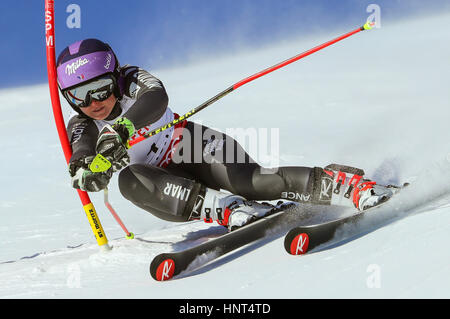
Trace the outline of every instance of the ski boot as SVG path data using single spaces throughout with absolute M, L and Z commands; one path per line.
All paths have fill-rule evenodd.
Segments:
M 379 185 L 374 181 L 363 179 L 365 172 L 361 169 L 342 165 L 332 164 L 327 166 L 323 169 L 319 168 L 314 168 L 313 202 L 320 204 L 354 207 L 361 211 L 374 207 L 383 203 L 390 199 L 401 187 L 389 185 L 387 186 Z
M 190 220 L 195 220 L 202 219 L 207 223 L 211 223 L 215 221 L 220 225 L 227 227 L 229 232 L 246 225 L 272 213 L 280 210 L 287 205 L 282 202 L 278 202 L 277 206 L 267 203 L 261 203 L 251 200 L 247 200 L 243 197 L 238 195 L 224 193 L 222 192 L 207 188 L 204 196 L 198 196 L 202 200 L 198 200 L 191 215 Z

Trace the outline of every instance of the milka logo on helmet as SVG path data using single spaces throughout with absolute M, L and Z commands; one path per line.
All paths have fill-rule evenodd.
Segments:
M 66 74 L 70 75 L 75 73 L 78 68 L 88 63 L 90 61 L 85 58 L 81 58 L 76 61 L 72 63 L 67 65 L 65 70 Z
M 104 66 L 105 69 L 109 69 L 111 62 L 112 58 L 111 54 L 108 53 L 106 59 L 106 64 Z

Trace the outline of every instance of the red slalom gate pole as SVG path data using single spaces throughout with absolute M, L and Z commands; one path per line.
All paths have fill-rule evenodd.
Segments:
M 55 23 L 54 0 L 45 0 L 45 27 L 46 49 L 47 64 L 48 80 L 52 106 L 54 118 L 59 138 L 64 154 L 67 164 L 72 156 L 72 149 L 67 134 L 59 97 L 59 92 L 57 82 L 56 62 L 55 53 Z M 87 192 L 79 190 L 77 190 L 79 196 L 88 220 L 97 242 L 101 248 L 109 250 L 108 240 L 102 226 L 99 218 Z M 127 230 L 127 239 L 130 234 Z M 113 215 L 114 217 L 118 214 Z
M 235 90 L 242 86 L 274 71 L 284 67 L 301 59 L 327 47 L 342 40 L 362 31 L 372 29 L 374 22 L 368 22 L 362 26 L 334 39 L 317 46 L 311 49 L 286 60 L 248 77 L 234 84 L 212 98 L 208 100 L 177 119 L 139 137 L 127 142 L 127 147 L 129 148 L 145 139 L 160 133 L 165 130 L 187 119 Z

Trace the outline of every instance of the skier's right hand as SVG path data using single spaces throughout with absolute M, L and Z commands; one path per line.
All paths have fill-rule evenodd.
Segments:
M 110 170 L 103 172 L 95 173 L 90 170 L 89 167 L 90 164 L 94 158 L 94 156 L 86 156 L 79 159 L 71 161 L 69 164 L 69 172 L 72 178 L 72 185 L 74 188 L 89 192 L 97 192 L 102 190 L 106 188 L 112 175 L 112 171 Z
M 135 129 L 133 123 L 129 120 L 125 118 L 120 118 L 112 125 L 105 125 L 101 131 L 100 131 L 96 146 L 96 152 L 100 154 L 110 161 L 112 165 L 112 171 L 116 172 L 127 166 L 130 162 L 130 157 L 127 151 L 126 142 L 134 133 Z

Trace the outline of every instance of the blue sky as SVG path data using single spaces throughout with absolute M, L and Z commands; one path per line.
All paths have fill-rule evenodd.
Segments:
M 67 45 L 83 38 L 96 37 L 108 42 L 115 50 L 120 62 L 138 65 L 148 68 L 161 68 L 187 63 L 190 57 L 197 55 L 212 56 L 236 49 L 243 45 L 255 47 L 269 45 L 284 37 L 310 34 L 318 30 L 328 29 L 333 36 L 332 26 L 351 29 L 361 24 L 367 17 L 366 8 L 370 3 L 377 3 L 381 8 L 382 21 L 389 21 L 418 14 L 425 14 L 450 9 L 449 1 L 441 0 L 424 1 L 414 0 L 333 0 L 175 0 L 137 0 L 133 1 L 75 0 L 56 0 L 56 48 L 57 54 Z M 0 88 L 43 83 L 47 81 L 44 32 L 44 0 L 19 0 L 15 1 L 0 1 L 0 28 L 2 35 L 0 58 L 6 68 L 0 80 Z M 67 28 L 66 20 L 70 13 L 65 12 L 71 2 L 81 7 L 81 28 Z

